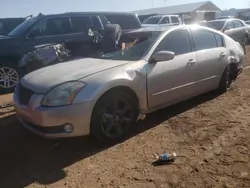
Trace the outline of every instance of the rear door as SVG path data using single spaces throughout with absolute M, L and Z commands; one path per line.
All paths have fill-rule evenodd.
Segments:
M 192 28 L 191 31 L 197 56 L 197 70 L 196 75 L 197 85 L 199 89 L 199 93 L 200 93 L 214 89 L 218 86 L 219 81 L 221 77 L 221 75 L 225 68 L 227 64 L 229 53 L 225 45 L 224 39 L 222 35 L 216 33 L 209 30 L 203 29 L 198 29 Z
M 153 54 L 154 54 L 160 51 L 171 51 L 175 53 L 175 59 L 168 61 L 164 61 L 155 63 L 149 62 L 147 69 L 147 75 L 148 103 L 149 107 L 152 108 L 166 104 L 176 102 L 194 95 L 195 91 L 195 83 L 197 67 L 196 55 L 193 51 L 190 35 L 188 29 L 178 29 L 167 34 L 164 39 L 160 42 L 158 46 L 155 50 Z

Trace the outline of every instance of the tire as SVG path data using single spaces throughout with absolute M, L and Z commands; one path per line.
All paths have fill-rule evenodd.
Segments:
M 23 75 L 23 71 L 21 68 L 17 67 L 17 63 L 15 63 L 11 61 L 6 61 L 1 65 L 0 66 L 0 92 L 1 94 L 5 94 L 13 92 L 20 79 Z
M 226 92 L 232 88 L 233 79 L 233 75 L 232 66 L 228 65 L 224 71 L 222 76 L 220 82 L 218 89 L 219 93 L 223 93 Z
M 92 113 L 91 122 L 91 135 L 100 141 L 105 144 L 114 144 L 118 142 L 123 140 L 128 134 L 130 129 L 135 123 L 137 119 L 139 113 L 138 106 L 135 99 L 131 95 L 126 92 L 116 90 L 108 92 L 101 97 L 96 104 Z
M 116 24 L 107 24 L 104 29 L 103 33 L 103 37 L 102 48 L 104 52 L 108 52 L 116 49 L 117 46 L 119 42 L 122 32 L 122 30 L 120 26 Z

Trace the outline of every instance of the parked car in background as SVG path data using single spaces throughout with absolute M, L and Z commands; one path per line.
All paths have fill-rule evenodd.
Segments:
M 218 19 L 216 20 L 221 19 L 232 19 L 236 17 L 232 16 L 221 16 L 215 19 Z
M 155 15 L 157 16 L 152 16 L 146 19 L 142 22 L 142 26 L 145 27 L 151 26 L 164 25 L 178 25 L 183 24 L 181 18 L 177 15 Z
M 95 36 L 93 33 L 89 33 L 89 29 L 99 33 L 103 36 L 102 44 L 105 44 L 102 49 L 105 50 L 115 46 L 120 36 L 122 31 L 125 32 L 134 29 L 141 28 L 141 24 L 138 18 L 135 14 L 131 13 L 98 12 L 88 12 L 84 13 L 69 13 L 50 15 L 45 15 L 39 14 L 39 16 L 31 18 L 25 21 L 17 27 L 6 36 L 0 36 L 0 90 L 12 91 L 20 78 L 24 73 L 22 68 L 18 67 L 18 63 L 24 54 L 34 50 L 34 46 L 50 43 L 58 43 L 67 42 L 72 48 L 79 49 L 84 45 L 87 46 L 93 43 Z
M 244 54 L 242 47 L 232 39 L 224 34 L 215 30 L 195 25 L 181 25 L 183 26 L 160 27 L 148 27 L 128 32 L 121 37 L 122 48 L 116 51 L 102 55 L 98 58 L 87 58 L 75 60 L 68 63 L 62 63 L 37 70 L 23 77 L 16 88 L 14 94 L 14 102 L 17 115 L 21 123 L 30 130 L 40 135 L 51 138 L 82 136 L 89 134 L 106 143 L 113 143 L 119 141 L 125 137 L 138 118 L 138 114 L 147 114 L 173 104 L 212 90 L 217 90 L 224 92 L 230 89 L 231 85 L 237 78 L 242 69 Z
M 217 20 L 214 20 L 200 23 L 200 25 L 215 29 L 220 31 L 231 37 L 233 39 L 241 44 L 245 52 L 245 49 L 249 39 L 249 28 L 244 22 L 244 21 L 237 19 L 221 19 Z

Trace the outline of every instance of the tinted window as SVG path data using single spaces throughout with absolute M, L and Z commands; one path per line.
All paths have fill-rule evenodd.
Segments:
M 34 28 L 30 34 L 29 37 L 35 37 L 48 36 L 55 35 L 68 34 L 71 32 L 71 28 L 69 20 L 69 18 L 51 18 L 53 19 L 48 19 L 43 21 L 36 26 Z
M 218 48 L 219 47 L 224 47 L 225 46 L 223 38 L 221 35 L 215 33 L 215 36 Z
M 165 17 L 161 20 L 160 24 L 166 24 L 170 23 L 170 21 L 169 17 Z
M 172 23 L 179 23 L 179 21 L 178 17 L 173 17 L 175 16 L 171 17 Z
M 87 32 L 90 27 L 91 23 L 90 17 L 86 16 L 87 17 L 71 17 L 72 31 L 74 33 Z
M 192 33 L 195 46 L 196 51 L 207 49 L 215 48 L 217 47 L 217 43 L 214 35 L 212 32 L 204 30 L 200 30 L 196 29 L 198 30 L 193 30 Z
M 192 50 L 190 36 L 188 30 L 175 30 L 177 31 L 173 31 L 166 36 L 161 42 L 158 47 L 157 46 L 156 52 L 163 51 L 161 50 L 171 51 L 175 53 L 175 55 L 179 55 L 191 52 Z
M 110 23 L 115 24 L 119 24 L 122 29 L 130 29 L 141 28 L 141 25 L 138 18 L 134 15 L 105 15 L 105 16 Z
M 145 24 L 158 24 L 161 18 L 162 17 L 157 16 L 159 17 L 152 17 L 148 18 L 141 23 Z
M 221 30 L 223 27 L 225 23 L 225 21 L 211 21 L 207 22 L 204 22 L 200 23 L 200 25 L 214 29 L 219 30 Z
M 243 26 L 243 24 L 239 21 L 235 20 L 234 22 L 233 20 L 234 28 L 244 27 Z

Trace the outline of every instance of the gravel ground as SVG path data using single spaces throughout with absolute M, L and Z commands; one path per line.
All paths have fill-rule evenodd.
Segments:
M 240 76 L 233 89 L 219 97 L 214 93 L 209 93 L 152 114 L 136 125 L 129 139 L 112 147 L 105 148 L 88 137 L 58 140 L 45 140 L 25 130 L 18 122 L 11 108 L 0 111 L 0 138 L 1 146 L 0 167 L 1 171 L 0 182 L 0 188 L 39 187 L 50 187 L 55 188 L 70 187 L 75 188 L 79 187 L 94 188 L 102 187 L 133 188 L 154 188 L 183 187 L 194 188 L 241 187 L 250 188 L 250 182 L 250 106 L 250 69 L 246 69 Z M 156 152 L 160 153 L 167 152 L 175 152 L 180 156 L 173 164 L 158 166 L 151 165 L 154 160 L 153 156 Z M 0 103 L 10 101 L 12 97 L 11 95 L 0 96 Z M 244 66 L 250 66 L 250 53 Z

